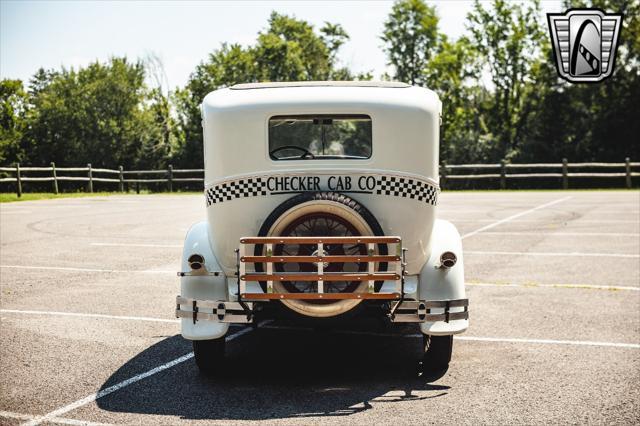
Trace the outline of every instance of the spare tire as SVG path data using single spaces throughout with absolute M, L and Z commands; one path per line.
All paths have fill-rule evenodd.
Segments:
M 329 192 L 305 193 L 291 198 L 281 204 L 269 215 L 260 228 L 259 236 L 359 236 L 384 235 L 381 226 L 369 210 L 349 197 L 341 194 Z M 281 301 L 286 307 L 299 314 L 309 317 L 333 317 L 344 314 L 357 306 L 363 300 L 359 299 L 327 300 L 305 300 L 283 299 Z M 317 292 L 317 282 L 301 281 L 273 282 L 274 293 Z M 368 255 L 367 246 L 363 244 L 341 244 L 329 245 L 325 244 L 322 255 Z M 357 281 L 324 282 L 324 293 L 345 292 L 367 292 L 367 282 Z M 278 244 L 273 246 L 273 255 L 317 255 L 317 247 L 312 245 Z M 367 262 L 362 263 L 324 263 L 324 272 L 367 272 Z M 318 267 L 313 263 L 276 263 L 273 268 L 277 272 L 314 272 Z M 265 246 L 257 244 L 255 248 L 255 256 L 265 256 Z M 386 244 L 378 244 L 376 250 L 376 254 L 387 255 Z M 375 265 L 380 272 L 386 270 L 387 264 L 382 263 Z M 264 272 L 264 264 L 256 264 L 256 271 Z M 383 282 L 376 282 L 376 289 L 380 288 Z

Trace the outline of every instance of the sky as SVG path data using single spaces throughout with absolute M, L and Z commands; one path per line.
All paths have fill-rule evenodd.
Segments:
M 38 68 L 79 67 L 96 60 L 104 61 L 111 56 L 126 56 L 133 59 L 153 54 L 161 59 L 171 88 L 184 85 L 195 67 L 223 42 L 246 44 L 253 44 L 259 31 L 265 28 L 271 11 L 276 11 L 304 19 L 318 28 L 326 21 L 341 24 L 350 36 L 350 40 L 339 51 L 339 62 L 355 72 L 372 71 L 375 78 L 389 70 L 379 36 L 393 3 L 389 1 L 223 1 L 216 2 L 196 1 L 34 1 L 0 0 L 0 77 L 28 80 Z M 427 2 L 436 6 L 441 30 L 454 40 L 465 33 L 464 20 L 474 2 L 467 0 Z M 546 0 L 542 2 L 542 12 L 562 12 L 560 0 Z

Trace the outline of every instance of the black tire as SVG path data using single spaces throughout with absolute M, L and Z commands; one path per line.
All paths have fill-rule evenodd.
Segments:
M 360 215 L 369 226 L 375 235 L 381 236 L 384 235 L 382 228 L 371 212 L 361 204 L 347 196 L 342 194 L 331 192 L 318 192 L 316 193 L 304 193 L 293 197 L 285 201 L 273 210 L 271 214 L 266 218 L 260 229 L 258 236 L 262 237 L 266 236 L 272 226 L 286 211 L 299 204 L 315 200 L 326 200 L 340 203 L 352 209 Z M 256 253 L 262 253 L 262 246 L 259 251 L 256 246 Z M 384 248 L 386 255 L 386 244 Z
M 220 337 L 222 338 L 207 340 L 196 340 L 192 341 L 193 345 L 194 355 L 196 364 L 202 373 L 209 376 L 218 375 L 224 371 L 225 347 L 225 337 Z
M 368 225 L 376 236 L 383 236 L 384 232 L 375 217 L 366 207 L 349 197 L 342 194 L 331 192 L 319 192 L 317 193 L 304 193 L 293 197 L 285 201 L 273 210 L 263 223 L 258 234 L 259 237 L 265 237 L 275 222 L 287 211 L 296 205 L 315 200 L 325 200 L 337 202 L 346 206 L 352 209 L 359 214 Z M 386 244 L 379 244 L 378 249 L 380 255 L 387 255 L 388 252 Z M 255 246 L 254 255 L 258 256 L 262 255 L 263 249 L 263 245 L 259 244 Z M 256 271 L 263 272 L 263 268 L 262 264 L 256 264 Z M 385 271 L 387 267 L 387 263 L 380 263 L 380 270 Z M 264 286 L 267 284 L 260 283 Z M 376 288 L 376 291 L 380 289 Z
M 443 377 L 448 370 L 452 354 L 453 336 L 437 336 L 423 335 L 423 346 L 424 352 L 421 364 L 421 373 L 423 378 L 428 382 L 433 382 Z
M 276 207 L 268 216 L 264 221 L 258 233 L 259 237 L 269 236 L 270 231 L 276 222 L 280 220 L 285 213 L 299 205 L 314 201 L 329 201 L 340 204 L 350 210 L 357 214 L 368 227 L 373 235 L 382 236 L 384 235 L 382 228 L 376 218 L 366 207 L 349 197 L 340 193 L 330 192 L 316 192 L 314 193 L 304 193 L 291 197 Z M 323 317 L 321 321 L 334 320 L 339 320 L 350 317 L 358 312 L 363 306 L 359 306 L 346 312 L 329 317 Z M 309 320 L 313 323 L 319 319 L 301 314 L 285 308 L 286 315 L 297 320 Z M 379 244 L 377 250 L 380 255 L 388 255 L 387 244 Z M 254 250 L 254 255 L 259 256 L 263 255 L 263 245 L 256 244 Z M 263 264 L 255 263 L 256 272 L 263 272 L 264 268 Z M 374 290 L 379 291 L 383 283 L 382 280 L 374 283 Z M 380 271 L 387 271 L 387 265 L 385 262 L 378 265 Z M 261 287 L 266 291 L 266 282 L 260 282 Z

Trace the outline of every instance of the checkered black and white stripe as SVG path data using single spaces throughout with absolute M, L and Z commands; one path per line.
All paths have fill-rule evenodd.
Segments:
M 438 191 L 437 187 L 425 181 L 406 177 L 390 176 L 377 176 L 376 181 L 376 185 L 372 192 L 378 195 L 384 195 L 414 199 L 435 206 L 437 202 Z M 267 181 L 268 177 L 253 177 L 220 183 L 213 186 L 205 191 L 207 206 L 240 198 L 271 195 L 271 191 L 267 189 Z M 348 189 L 345 193 L 349 193 Z
M 207 206 L 229 200 L 254 196 L 267 195 L 265 179 L 257 177 L 258 178 L 248 178 L 235 181 L 227 182 L 215 185 L 206 191 L 206 198 Z
M 386 176 L 382 176 L 377 181 L 376 190 L 376 194 L 381 195 L 390 195 L 400 197 L 415 199 L 419 201 L 423 201 L 434 206 L 437 204 L 437 199 L 438 191 L 436 187 L 422 181 L 402 177 Z

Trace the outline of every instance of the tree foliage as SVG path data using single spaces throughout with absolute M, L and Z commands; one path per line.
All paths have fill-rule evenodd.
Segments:
M 640 121 L 636 117 L 640 108 L 640 3 L 635 0 L 568 0 L 564 7 L 597 7 L 605 11 L 624 13 L 615 71 L 610 79 L 598 84 L 570 84 L 557 76 L 545 17 L 540 12 L 539 0 L 520 2 L 493 0 L 489 4 L 476 1 L 466 20 L 467 33 L 454 41 L 439 31 L 436 9 L 421 0 L 399 0 L 393 5 L 380 37 L 395 79 L 430 88 L 438 94 L 443 103 L 443 121 L 441 129 L 441 160 L 451 163 L 512 161 L 517 162 L 556 162 L 565 157 L 575 161 L 620 161 L 625 157 L 640 158 L 636 139 L 640 131 Z M 38 70 L 27 84 L 17 80 L 0 80 L 0 164 L 25 163 L 44 166 L 53 161 L 60 165 L 79 165 L 90 162 L 97 167 L 164 167 L 169 163 L 188 168 L 202 168 L 203 158 L 200 104 L 208 92 L 239 83 L 267 81 L 373 79 L 372 73 L 354 74 L 338 62 L 337 52 L 350 37 L 339 24 L 325 22 L 320 28 L 291 16 L 274 12 L 251 46 L 223 43 L 195 68 L 185 87 L 169 90 L 160 59 L 152 55 L 136 62 L 117 57 L 76 69 Z
M 111 166 L 115 164 L 122 164 L 130 167 L 139 162 L 149 163 L 143 154 L 149 154 L 148 145 L 162 144 L 161 129 L 154 120 L 153 109 L 156 105 L 147 104 L 150 98 L 144 84 L 144 69 L 141 62 L 131 63 L 123 58 L 112 58 L 107 64 L 97 62 L 77 71 L 72 69 L 46 75 L 41 72 L 33 82 L 30 100 L 32 104 L 25 141 L 29 147 L 31 161 L 42 165 L 54 160 L 59 165 L 85 163 L 92 163 L 97 166 Z
M 558 78 L 545 19 L 540 12 L 539 1 L 533 0 L 525 3 L 495 0 L 488 4 L 476 1 L 467 19 L 468 34 L 452 42 L 442 35 L 438 36 L 435 50 L 429 49 L 429 61 L 410 70 L 409 75 L 422 69 L 423 80 L 418 82 L 436 91 L 443 102 L 443 124 L 441 128 L 441 159 L 450 162 L 496 162 L 504 159 L 514 162 L 556 162 L 563 157 L 578 161 L 620 161 L 626 157 L 638 158 L 637 135 L 640 131 L 640 123 L 634 117 L 640 109 L 640 3 L 629 0 L 597 0 L 566 4 L 565 7 L 592 7 L 625 14 L 614 75 L 598 85 L 572 84 Z M 407 2 L 398 2 L 394 8 L 406 7 Z M 398 19 L 396 33 L 405 25 Z M 388 41 L 387 50 L 392 52 L 394 45 Z M 390 52 L 389 57 L 393 64 L 393 56 Z
M 26 124 L 25 118 L 27 105 L 27 94 L 20 80 L 13 80 L 5 79 L 0 82 L 0 163 L 3 164 L 8 160 L 14 159 L 19 161 L 24 158 L 25 154 L 21 144 Z
M 423 76 L 426 86 L 437 92 L 443 103 L 443 122 L 441 128 L 441 157 L 445 160 L 460 162 L 466 162 L 476 160 L 483 154 L 478 152 L 479 144 L 470 144 L 466 142 L 473 140 L 477 141 L 486 128 L 486 124 L 479 112 L 481 101 L 485 92 L 473 83 L 480 77 L 480 65 L 477 54 L 467 38 L 463 38 L 451 43 L 446 37 L 442 37 L 436 53 L 423 71 Z
M 640 32 L 640 3 L 627 0 L 598 0 L 593 2 L 573 3 L 572 7 L 596 7 L 605 11 L 624 13 L 623 24 L 614 72 L 610 78 L 597 84 L 571 84 L 559 79 L 553 64 L 554 59 L 548 39 L 543 40 L 541 60 L 538 67 L 533 70 L 533 77 L 531 102 L 533 111 L 523 132 L 522 145 L 517 157 L 520 161 L 549 161 L 564 157 L 580 161 L 620 161 L 627 157 L 638 158 L 640 154 L 636 140 L 640 130 L 640 124 L 636 118 L 640 105 Z
M 348 35 L 340 25 L 327 23 L 317 32 L 314 27 L 305 21 L 273 12 L 269 19 L 267 28 L 259 32 L 255 45 L 246 47 L 236 44 L 225 44 L 210 54 L 207 60 L 200 63 L 190 77 L 185 89 L 176 93 L 176 103 L 180 125 L 184 133 L 185 143 L 176 164 L 202 163 L 202 139 L 201 118 L 199 106 L 206 94 L 216 89 L 240 83 L 267 81 L 346 80 L 354 77 L 346 68 L 338 68 L 336 54 L 341 45 L 348 39 Z
M 395 3 L 387 20 L 384 25 L 384 29 L 381 39 L 386 43 L 385 48 L 390 64 L 395 68 L 394 79 L 412 84 L 420 84 L 424 83 L 422 71 L 436 51 L 439 37 L 438 28 L 438 18 L 434 7 L 427 5 L 423 0 L 402 0 Z
M 525 7 L 518 3 L 510 3 L 505 0 L 495 0 L 490 8 L 486 8 L 476 0 L 472 11 L 468 16 L 468 23 L 472 41 L 490 74 L 493 87 L 492 97 L 486 105 L 487 126 L 492 132 L 482 136 L 489 139 L 489 158 L 496 160 L 501 159 L 509 159 L 516 155 L 523 136 L 523 129 L 532 110 L 529 100 L 533 88 L 532 81 L 532 71 L 540 59 L 540 44 L 545 34 L 542 29 L 539 2 L 535 0 Z

